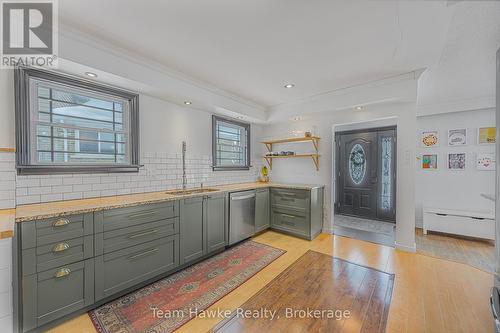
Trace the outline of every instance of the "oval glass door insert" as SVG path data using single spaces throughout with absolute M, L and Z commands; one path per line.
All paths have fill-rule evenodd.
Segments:
M 352 148 L 350 153 L 349 160 L 349 174 L 353 183 L 359 185 L 363 180 L 365 176 L 366 172 L 366 156 L 365 152 L 363 148 L 360 144 L 355 144 Z

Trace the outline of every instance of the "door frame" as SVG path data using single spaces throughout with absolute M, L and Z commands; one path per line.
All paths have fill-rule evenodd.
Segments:
M 389 126 L 384 126 L 361 129 L 338 131 L 334 131 L 334 152 L 332 152 L 334 156 L 334 170 L 333 174 L 334 178 L 333 181 L 335 185 L 335 194 L 333 202 L 333 214 L 339 214 L 338 210 L 339 206 L 340 191 L 339 180 L 341 170 L 340 165 L 340 141 L 339 139 L 340 135 L 374 132 L 381 132 L 389 130 L 394 130 L 394 147 L 393 151 L 394 153 L 393 162 L 394 168 L 392 190 L 394 195 L 393 198 L 394 219 L 389 220 L 380 218 L 378 216 L 372 219 L 396 224 L 397 203 L 397 151 L 397 125 L 391 125 Z M 377 163 L 380 167 L 380 154 L 379 154 Z M 379 203 L 379 193 L 377 193 L 377 206 Z M 378 139 L 376 144 L 379 144 Z

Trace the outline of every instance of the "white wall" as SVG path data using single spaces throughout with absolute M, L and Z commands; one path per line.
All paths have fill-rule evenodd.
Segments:
M 481 197 L 481 193 L 495 195 L 495 171 L 478 171 L 475 164 L 477 152 L 495 153 L 495 145 L 477 145 L 477 127 L 495 127 L 495 109 L 486 109 L 419 117 L 417 119 L 417 153 L 422 154 L 438 154 L 438 170 L 433 171 L 423 170 L 419 164 L 416 171 L 416 227 L 422 227 L 422 206 L 481 211 L 494 211 L 494 202 Z M 467 127 L 467 145 L 463 147 L 449 147 L 447 143 L 447 130 Z M 434 148 L 424 148 L 420 147 L 419 134 L 420 130 L 437 130 L 439 134 L 439 145 Z M 455 171 L 447 170 L 447 153 L 462 153 L 466 153 L 466 169 L 462 171 Z
M 270 179 L 278 182 L 326 184 L 324 231 L 332 232 L 333 225 L 331 204 L 332 192 L 334 185 L 332 177 L 333 127 L 340 125 L 352 123 L 359 123 L 393 117 L 393 122 L 398 126 L 398 151 L 397 220 L 396 241 L 398 246 L 403 249 L 410 250 L 415 250 L 414 231 L 415 209 L 414 210 L 415 198 L 414 182 L 415 176 L 415 144 L 416 120 L 414 103 L 402 103 L 384 106 L 375 106 L 363 111 L 355 111 L 351 109 L 338 112 L 332 115 L 319 114 L 307 116 L 304 120 L 279 123 L 266 126 L 264 133 L 265 139 L 280 138 L 292 135 L 292 131 L 317 130 L 313 133 L 321 137 L 319 153 L 321 154 L 319 171 L 315 170 L 312 160 L 308 159 L 296 159 L 274 160 Z M 302 143 L 276 146 L 273 150 L 293 150 L 299 152 L 312 150 L 312 146 Z
M 129 173 L 49 175 L 17 176 L 16 187 L 16 201 L 18 205 L 36 203 L 108 196 L 159 191 L 178 188 L 182 185 L 181 153 L 182 141 L 187 142 L 187 170 L 188 186 L 198 186 L 202 183 L 209 186 L 234 183 L 251 182 L 257 180 L 261 161 L 260 154 L 256 154 L 254 150 L 262 148 L 257 143 L 261 134 L 262 126 L 251 124 L 251 156 L 252 168 L 248 171 L 212 171 L 212 119 L 210 113 L 178 105 L 146 95 L 140 95 L 140 128 L 141 164 L 145 165 L 136 173 Z
M 12 289 L 11 285 L 12 279 L 12 258 L 11 254 L 12 240 L 10 238 L 0 240 L 0 330 L 7 333 L 12 331 Z M 15 119 L 14 115 L 13 80 L 13 71 L 4 69 L 0 71 L 0 148 L 15 148 L 15 138 L 14 125 Z M 0 153 L 0 209 L 15 207 L 15 153 Z

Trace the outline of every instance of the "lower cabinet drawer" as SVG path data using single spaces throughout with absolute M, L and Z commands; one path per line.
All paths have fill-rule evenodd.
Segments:
M 22 295 L 23 313 L 23 330 L 26 331 L 47 323 L 71 313 L 91 304 L 94 302 L 94 263 L 92 258 L 87 260 L 60 267 L 29 276 L 23 277 L 23 291 Z
M 29 275 L 72 263 L 88 259 L 94 256 L 93 236 L 91 235 L 62 241 L 40 246 L 36 248 L 27 249 L 22 251 L 22 269 L 23 275 Z
M 296 210 L 301 210 L 306 212 L 310 211 L 310 191 L 306 190 L 297 189 L 293 189 L 271 188 L 271 205 L 276 205 L 284 207 L 292 207 Z
M 167 237 L 103 255 L 95 258 L 95 267 L 96 271 L 95 280 L 95 295 L 97 300 L 110 296 L 118 292 L 173 269 L 179 265 L 179 235 L 173 235 Z
M 133 246 L 169 236 L 179 233 L 179 218 L 172 218 L 130 227 L 100 233 L 95 235 L 95 254 L 96 256 L 112 252 Z
M 310 232 L 309 221 L 308 216 L 301 212 L 296 211 L 282 210 L 274 208 L 272 215 L 272 227 L 276 229 L 292 233 L 301 236 L 305 237 L 309 237 Z

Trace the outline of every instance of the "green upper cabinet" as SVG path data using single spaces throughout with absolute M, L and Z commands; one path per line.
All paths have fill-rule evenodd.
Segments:
M 255 225 L 255 229 L 256 233 L 266 229 L 270 227 L 270 210 L 269 191 L 269 187 L 264 189 L 256 189 Z
M 181 265 L 197 259 L 203 256 L 206 252 L 206 244 L 204 218 L 203 210 L 204 198 L 201 197 L 181 200 L 180 205 L 180 263 Z
M 209 196 L 205 200 L 205 206 L 204 204 L 206 221 L 207 245 L 207 253 L 211 253 L 225 247 L 227 230 L 226 224 L 227 218 L 227 194 L 223 193 Z

